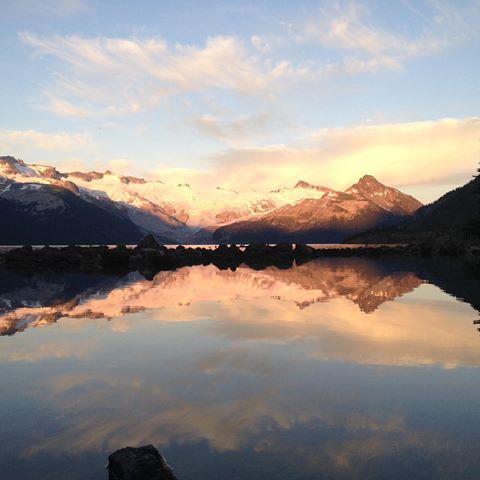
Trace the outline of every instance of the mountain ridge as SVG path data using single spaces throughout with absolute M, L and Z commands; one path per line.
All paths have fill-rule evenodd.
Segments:
M 300 180 L 292 187 L 285 187 L 265 193 L 254 190 L 243 192 L 218 186 L 203 192 L 183 183 L 169 184 L 162 181 L 116 174 L 112 171 L 62 172 L 52 166 L 28 163 L 11 156 L 0 157 L 0 199 L 16 202 L 16 209 L 21 202 L 21 197 L 9 198 L 8 185 L 39 185 L 36 202 L 41 205 L 53 193 L 41 187 L 48 185 L 67 190 L 81 200 L 101 209 L 110 208 L 127 225 L 133 225 L 134 237 L 138 236 L 138 232 L 150 232 L 160 238 L 183 243 L 230 239 L 232 230 L 253 226 L 252 239 L 270 241 L 286 228 L 290 235 L 297 231 L 296 238 L 312 241 L 314 236 L 336 242 L 362 229 L 397 222 L 402 216 L 409 215 L 421 205 L 417 200 L 391 187 L 386 187 L 370 175 L 366 175 L 344 192 Z M 274 228 L 256 235 L 256 221 L 273 223 Z M 299 228 L 287 228 L 292 221 L 299 224 Z M 322 216 L 334 219 L 330 222 L 320 222 Z
M 336 243 L 341 242 L 350 235 L 375 227 L 394 224 L 411 215 L 422 205 L 418 200 L 391 187 L 387 187 L 370 175 L 366 175 L 342 193 L 332 190 L 327 192 L 319 199 L 304 199 L 294 205 L 287 205 L 267 214 L 260 219 L 235 223 L 215 230 L 213 237 L 218 241 L 250 242 L 260 239 L 264 241 L 299 241 L 311 243 Z

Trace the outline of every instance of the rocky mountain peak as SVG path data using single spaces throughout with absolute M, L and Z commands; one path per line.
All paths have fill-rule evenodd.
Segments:
M 367 189 L 369 190 L 376 189 L 374 190 L 381 189 L 379 188 L 384 189 L 388 188 L 377 180 L 373 175 L 372 175 L 367 174 L 360 178 L 356 184 L 352 185 L 349 190 L 353 188 Z
M 0 156 L 0 176 L 14 176 L 18 174 L 29 176 L 35 176 L 37 173 L 33 170 L 21 160 L 16 158 L 12 156 Z
M 309 188 L 311 189 L 316 188 L 313 185 L 303 180 L 300 180 L 295 184 L 294 188 Z
M 17 160 L 15 157 L 8 155 L 4 156 L 0 156 L 0 163 L 5 164 L 13 164 L 17 163 L 22 162 L 21 160 Z
M 346 190 L 346 193 L 355 197 L 367 200 L 386 210 L 399 215 L 410 215 L 423 205 L 412 196 L 403 193 L 395 188 L 386 186 L 378 181 L 373 175 L 364 175 L 359 181 Z
M 17 171 L 17 165 L 21 165 L 25 166 L 24 162 L 12 156 L 0 156 L 0 164 L 4 169 L 8 169 L 13 171 Z

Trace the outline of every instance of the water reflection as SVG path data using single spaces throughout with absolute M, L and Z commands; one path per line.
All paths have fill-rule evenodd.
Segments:
M 151 282 L 134 273 L 125 277 L 49 276 L 27 278 L 9 274 L 0 283 L 1 326 L 0 379 L 6 390 L 0 397 L 1 440 L 0 459 L 6 478 L 70 478 L 104 478 L 104 454 L 127 444 L 156 443 L 164 452 L 182 479 L 227 479 L 400 478 L 476 478 L 480 468 L 477 454 L 480 413 L 476 400 L 479 394 L 480 339 L 472 323 L 477 287 L 474 274 L 464 265 L 445 263 L 382 262 L 348 258 L 321 260 L 287 269 L 221 271 L 210 265 L 158 273 Z
M 220 302 L 231 301 L 237 298 L 267 297 L 293 303 L 302 309 L 314 303 L 327 301 L 339 297 L 347 298 L 356 304 L 364 313 L 372 312 L 385 301 L 392 300 L 417 288 L 423 281 L 410 271 L 396 271 L 394 267 L 385 269 L 384 265 L 361 259 L 329 259 L 321 261 L 311 262 L 285 270 L 271 267 L 258 271 L 245 267 L 236 271 L 220 270 L 213 266 L 182 269 L 158 273 L 150 282 L 137 273 L 132 273 L 121 279 L 101 276 L 51 274 L 43 276 L 25 277 L 9 273 L 4 276 L 0 300 L 0 334 L 7 335 L 21 331 L 30 326 L 34 327 L 54 323 L 60 317 L 103 318 L 113 318 L 147 309 L 159 309 L 176 305 L 180 307 L 203 302 Z

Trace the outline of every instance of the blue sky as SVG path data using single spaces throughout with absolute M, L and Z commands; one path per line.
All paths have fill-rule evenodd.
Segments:
M 480 157 L 480 79 L 480 1 L 414 0 L 382 1 L 151 1 L 125 2 L 82 0 L 2 0 L 0 20 L 0 148 L 2 153 L 18 156 L 29 162 L 53 164 L 62 169 L 113 169 L 121 172 L 197 182 L 208 188 L 220 184 L 225 187 L 266 189 L 292 184 L 299 178 L 342 189 L 363 173 L 370 173 L 427 201 L 468 178 Z

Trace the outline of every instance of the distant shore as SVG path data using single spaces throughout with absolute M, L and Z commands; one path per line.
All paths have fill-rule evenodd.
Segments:
M 279 243 L 274 245 L 257 243 L 244 246 L 226 245 L 195 247 L 181 245 L 171 248 L 159 244 L 152 235 L 148 235 L 136 246 L 119 245 L 114 247 L 102 246 L 77 246 L 57 247 L 45 246 L 36 248 L 29 246 L 10 249 L 0 254 L 0 266 L 10 269 L 36 272 L 45 271 L 68 272 L 68 271 L 118 273 L 138 270 L 148 278 L 161 270 L 171 270 L 185 266 L 204 265 L 212 264 L 221 269 L 234 269 L 243 264 L 257 269 L 272 266 L 280 268 L 289 268 L 295 263 L 302 263 L 316 258 L 336 256 L 340 257 L 351 256 L 373 257 L 377 258 L 403 256 L 415 257 L 438 256 L 465 256 L 480 260 L 480 246 L 450 242 L 401 245 L 335 245 L 316 248 L 306 244 Z

